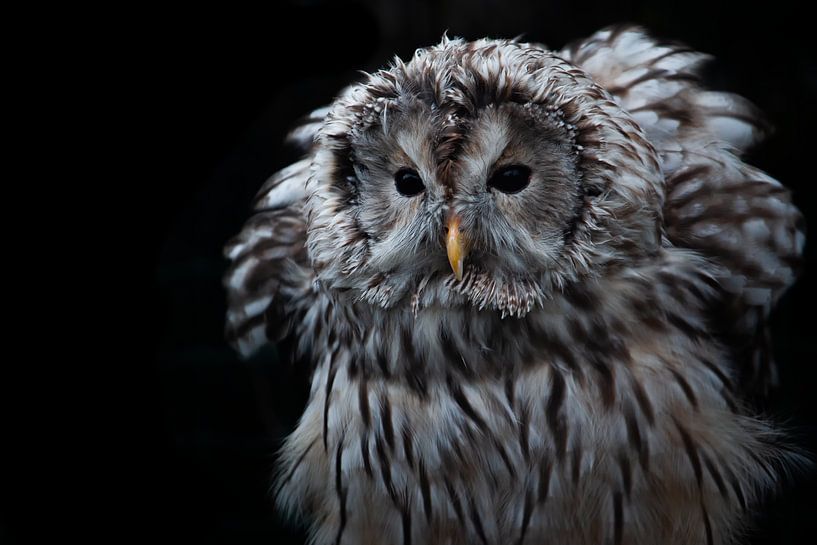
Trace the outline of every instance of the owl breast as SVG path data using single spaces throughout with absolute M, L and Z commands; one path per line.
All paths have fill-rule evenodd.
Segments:
M 320 328 L 326 354 L 315 369 L 309 406 L 283 449 L 278 500 L 285 509 L 305 511 L 316 518 L 315 543 L 542 543 L 544 539 L 567 544 L 720 542 L 740 519 L 736 507 L 754 501 L 755 485 L 770 452 L 756 437 L 763 425 L 738 414 L 728 377 L 715 366 L 722 356 L 716 343 L 705 335 L 699 315 L 677 311 L 703 306 L 708 284 L 692 265 L 668 253 L 666 263 L 598 283 L 589 291 L 567 293 L 521 320 L 474 314 L 447 321 L 448 314 L 425 308 L 417 315 L 396 309 L 371 318 L 372 330 L 357 332 L 351 327 Z M 345 306 L 328 305 L 327 325 L 362 318 Z M 617 309 L 641 308 L 626 321 Z M 650 307 L 650 301 L 667 301 L 665 308 Z M 515 335 L 514 343 L 494 342 Z

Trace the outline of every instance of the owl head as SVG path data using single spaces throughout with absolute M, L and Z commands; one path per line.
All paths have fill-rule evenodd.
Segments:
M 320 283 L 337 294 L 387 308 L 410 302 L 414 308 L 472 306 L 482 311 L 521 316 L 573 282 L 604 276 L 612 268 L 654 255 L 661 245 L 662 184 L 658 157 L 634 120 L 582 71 L 537 45 L 501 40 L 466 41 L 444 38 L 438 46 L 418 50 L 408 63 L 395 58 L 391 65 L 349 88 L 333 104 L 317 137 L 308 189 L 308 249 Z

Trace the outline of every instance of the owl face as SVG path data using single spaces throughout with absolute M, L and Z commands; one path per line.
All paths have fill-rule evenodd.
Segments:
M 577 212 L 582 195 L 574 147 L 567 129 L 557 125 L 537 108 L 510 103 L 487 107 L 468 120 L 469 129 L 456 158 L 440 157 L 437 146 L 453 119 L 437 117 L 431 104 L 401 97 L 408 104 L 398 104 L 388 126 L 376 125 L 351 140 L 361 229 L 371 241 L 369 267 L 385 275 L 432 275 L 461 277 L 466 270 L 477 269 L 500 279 L 531 278 L 543 269 L 554 265 Z
M 469 305 L 521 315 L 572 280 L 602 273 L 609 263 L 655 250 L 659 236 L 658 163 L 648 143 L 622 142 L 619 155 L 643 156 L 644 172 L 632 172 L 631 186 L 610 183 L 617 158 L 609 149 L 621 127 L 607 127 L 611 109 L 624 116 L 591 81 L 565 70 L 565 63 L 543 51 L 512 42 L 465 42 L 444 40 L 438 47 L 419 51 L 410 63 L 398 62 L 350 89 L 335 102 L 320 133 L 311 181 L 309 247 L 320 281 L 338 290 L 387 308 L 412 295 L 416 305 Z M 615 179 L 628 178 L 621 170 Z

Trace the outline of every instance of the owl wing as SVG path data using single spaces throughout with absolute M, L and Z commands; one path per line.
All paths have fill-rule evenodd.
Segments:
M 304 206 L 311 159 L 309 155 L 316 134 L 326 114 L 326 108 L 315 111 L 301 120 L 287 136 L 287 141 L 308 156 L 277 172 L 264 183 L 253 203 L 253 214 L 238 235 L 226 244 L 225 253 L 231 264 L 224 278 L 228 299 L 226 335 L 228 340 L 241 355 L 247 357 L 268 342 L 277 342 L 294 333 L 315 301 L 316 295 L 313 288 L 314 276 L 306 250 L 306 221 Z
M 638 27 L 607 28 L 584 40 L 568 45 L 559 55 L 588 72 L 639 123 L 660 156 L 665 178 L 664 222 L 667 236 L 673 245 L 697 250 L 722 266 L 723 308 L 718 310 L 726 325 L 724 334 L 744 362 L 744 385 L 754 390 L 775 382 L 775 369 L 771 361 L 766 324 L 772 306 L 797 277 L 805 238 L 803 217 L 791 201 L 790 194 L 777 180 L 741 161 L 741 155 L 770 132 L 755 106 L 736 94 L 707 91 L 700 84 L 700 70 L 710 57 L 681 45 L 657 42 Z

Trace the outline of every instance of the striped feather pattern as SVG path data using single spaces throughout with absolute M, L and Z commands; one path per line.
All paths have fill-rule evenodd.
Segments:
M 803 244 L 802 220 L 781 183 L 740 161 L 741 154 L 769 131 L 753 107 L 739 96 L 703 90 L 697 74 L 708 57 L 679 45 L 658 43 L 636 27 L 608 28 L 555 54 L 538 45 L 499 40 L 444 40 L 345 89 L 333 104 L 302 119 L 288 139 L 307 155 L 267 180 L 256 198 L 253 216 L 229 246 L 227 337 L 243 355 L 288 335 L 314 367 L 308 406 L 282 449 L 276 478 L 276 503 L 283 512 L 306 519 L 312 544 L 460 544 L 730 544 L 751 519 L 751 514 L 792 464 L 802 461 L 770 423 L 752 414 L 744 401 L 747 390 L 768 383 L 772 374 L 765 323 L 770 309 L 795 278 Z M 534 180 L 520 199 L 496 195 L 485 201 L 484 168 L 508 155 L 543 166 L 553 177 Z M 477 250 L 460 282 L 451 274 L 439 236 L 451 208 L 458 210 Z M 426 184 L 421 198 L 410 200 L 391 189 L 392 160 L 415 165 Z M 525 237 L 531 215 L 544 236 Z M 374 183 L 378 170 L 388 173 L 387 183 Z M 716 318 L 730 325 L 725 332 L 712 325 Z
M 764 391 L 777 380 L 765 329 L 768 315 L 775 302 L 794 281 L 800 269 L 805 238 L 803 217 L 793 204 L 788 190 L 772 177 L 740 161 L 740 155 L 767 135 L 771 129 L 751 102 L 735 94 L 704 90 L 700 83 L 700 70 L 710 57 L 678 44 L 659 44 L 638 27 L 621 26 L 600 31 L 588 39 L 566 47 L 560 54 L 590 73 L 642 127 L 661 158 L 667 186 L 664 219 L 669 240 L 675 245 L 700 251 L 723 267 L 719 280 L 725 291 L 723 314 L 727 333 L 745 367 L 744 384 L 747 389 Z

